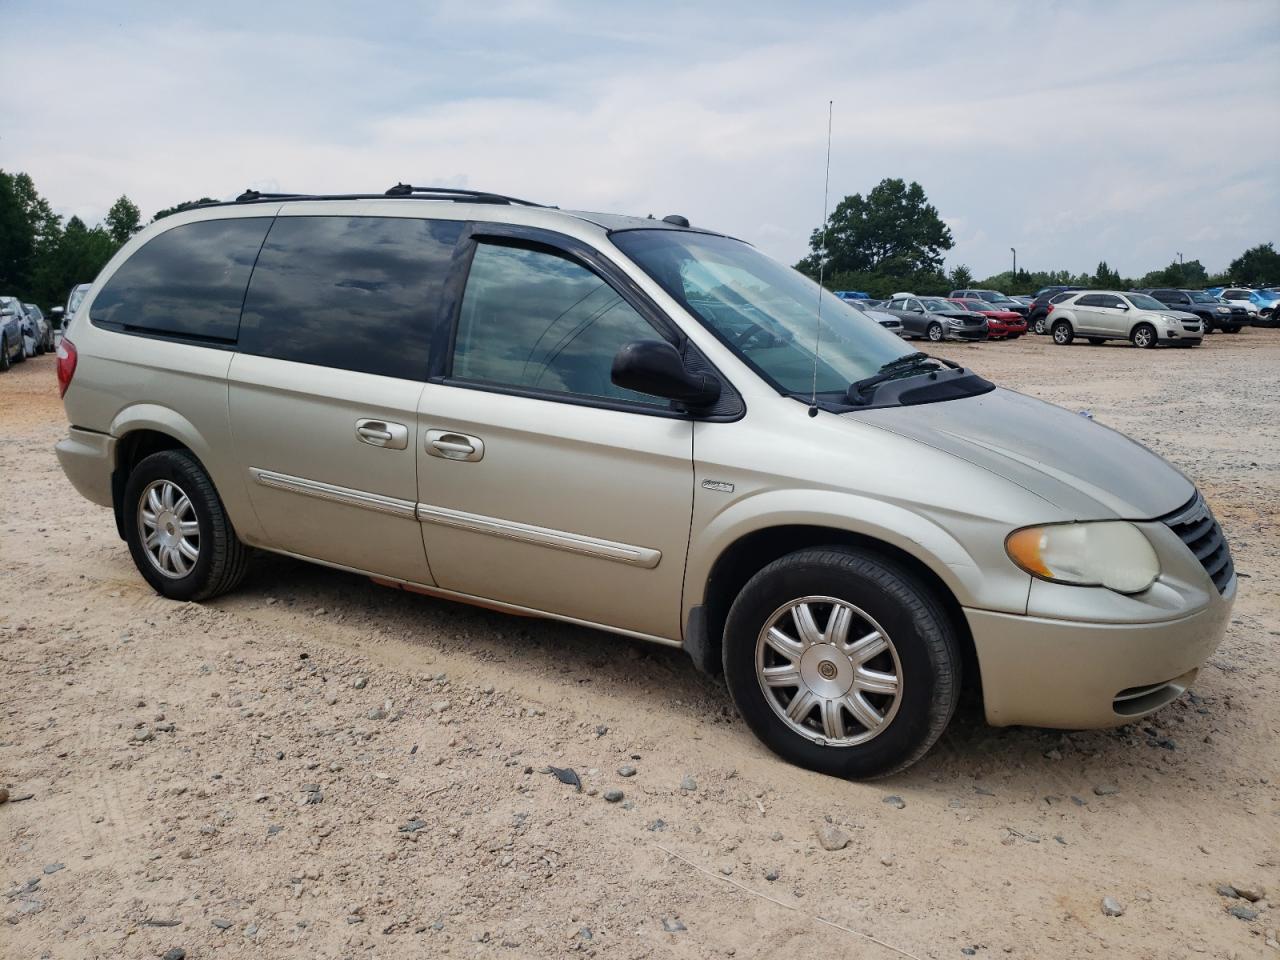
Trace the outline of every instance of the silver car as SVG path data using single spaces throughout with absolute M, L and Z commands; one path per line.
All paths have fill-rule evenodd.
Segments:
M 26 341 L 25 330 L 26 323 L 25 310 L 17 298 L 9 296 L 0 296 L 0 371 L 8 370 L 12 364 L 25 360 L 27 355 L 25 345 Z
M 1090 344 L 1098 345 L 1108 340 L 1128 340 L 1138 347 L 1153 348 L 1159 345 L 1178 345 L 1197 346 L 1201 344 L 1204 332 L 1203 322 L 1196 315 L 1173 310 L 1149 295 L 1129 292 L 1109 291 L 1080 291 L 1060 300 L 1055 298 L 1053 311 L 1046 319 L 1055 344 L 1070 345 L 1077 336 L 1086 338 Z
M 141 575 L 162 597 L 200 602 L 236 587 L 255 548 L 311 560 L 419 594 L 581 624 L 686 650 L 700 669 L 723 676 L 740 714 L 764 743 L 791 762 L 846 778 L 886 775 L 919 760 L 944 731 L 965 685 L 979 689 L 989 722 L 1080 728 L 1127 723 L 1180 697 L 1221 640 L 1238 586 L 1226 539 L 1194 483 L 1149 450 L 1084 417 L 996 386 L 971 370 L 926 356 L 748 244 L 673 216 L 660 220 L 566 211 L 487 194 L 396 186 L 389 196 L 286 197 L 255 194 L 163 218 L 129 241 L 99 275 L 59 348 L 58 374 L 70 427 L 56 454 L 77 490 L 109 509 Z

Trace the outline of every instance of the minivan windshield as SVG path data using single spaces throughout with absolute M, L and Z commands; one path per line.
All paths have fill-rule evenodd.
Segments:
M 612 233 L 612 242 L 679 303 L 782 392 L 808 398 L 814 386 L 816 345 L 818 358 L 816 380 L 817 393 L 845 393 L 851 383 L 878 373 L 887 365 L 911 352 L 901 339 L 798 272 L 765 256 L 746 243 L 722 236 L 664 229 L 637 229 Z M 817 328 L 821 295 L 821 331 Z

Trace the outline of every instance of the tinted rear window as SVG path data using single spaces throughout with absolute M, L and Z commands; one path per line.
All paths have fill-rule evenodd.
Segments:
M 125 329 L 231 344 L 236 339 L 242 301 L 254 262 L 271 222 L 271 217 L 207 220 L 179 226 L 155 236 L 130 257 L 112 276 L 92 302 L 91 321 Z
M 431 332 L 440 312 L 443 286 L 457 239 L 463 228 L 462 222 L 383 217 L 296 216 L 278 218 L 264 244 L 245 302 L 239 347 L 244 353 L 407 379 L 426 379 Z

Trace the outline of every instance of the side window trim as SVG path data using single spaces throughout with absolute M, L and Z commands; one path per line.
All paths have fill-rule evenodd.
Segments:
M 679 409 L 604 398 L 589 397 L 453 378 L 452 368 L 463 299 L 475 254 L 481 243 L 488 242 L 540 251 L 565 258 L 593 273 L 654 329 L 655 336 L 668 340 L 690 360 L 715 375 L 723 385 L 722 401 L 714 412 L 696 417 L 701 420 L 730 421 L 739 419 L 746 411 L 739 392 L 702 352 L 693 347 L 685 333 L 654 303 L 636 282 L 600 251 L 564 233 L 523 225 L 476 221 L 468 224 L 460 235 L 445 288 L 441 322 L 432 345 L 429 383 L 604 409 L 611 409 L 651 416 L 687 418 L 691 415 Z

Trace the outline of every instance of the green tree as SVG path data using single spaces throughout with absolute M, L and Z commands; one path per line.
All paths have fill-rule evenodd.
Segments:
M 157 211 L 150 222 L 154 222 L 177 213 L 192 209 L 203 204 L 217 202 L 211 198 L 203 197 L 198 200 L 188 201 L 182 202 L 174 206 Z
M 943 253 L 954 245 L 951 233 L 927 198 L 919 183 L 886 178 L 864 196 L 857 194 L 847 196 L 838 204 L 825 225 L 814 230 L 810 239 L 811 254 L 796 265 L 801 271 L 815 277 L 823 266 L 825 274 L 870 274 L 910 281 L 946 282 L 942 271 Z
M 1103 289 L 1123 289 L 1126 285 L 1118 273 L 1110 268 L 1106 261 L 1100 261 L 1092 278 L 1092 285 Z
M 1257 286 L 1280 283 L 1280 253 L 1275 250 L 1273 243 L 1267 242 L 1247 250 L 1228 265 L 1227 272 L 1231 283 Z
M 0 170 L 0 289 L 17 296 L 22 297 L 26 295 L 34 258 L 35 242 L 35 232 L 24 208 L 15 176 Z
M 967 265 L 959 264 L 952 270 L 949 280 L 952 289 L 964 289 L 973 287 L 973 276 Z
M 115 201 L 106 216 L 105 222 L 108 234 L 119 244 L 123 244 L 141 228 L 141 211 L 127 196 L 123 195 Z

